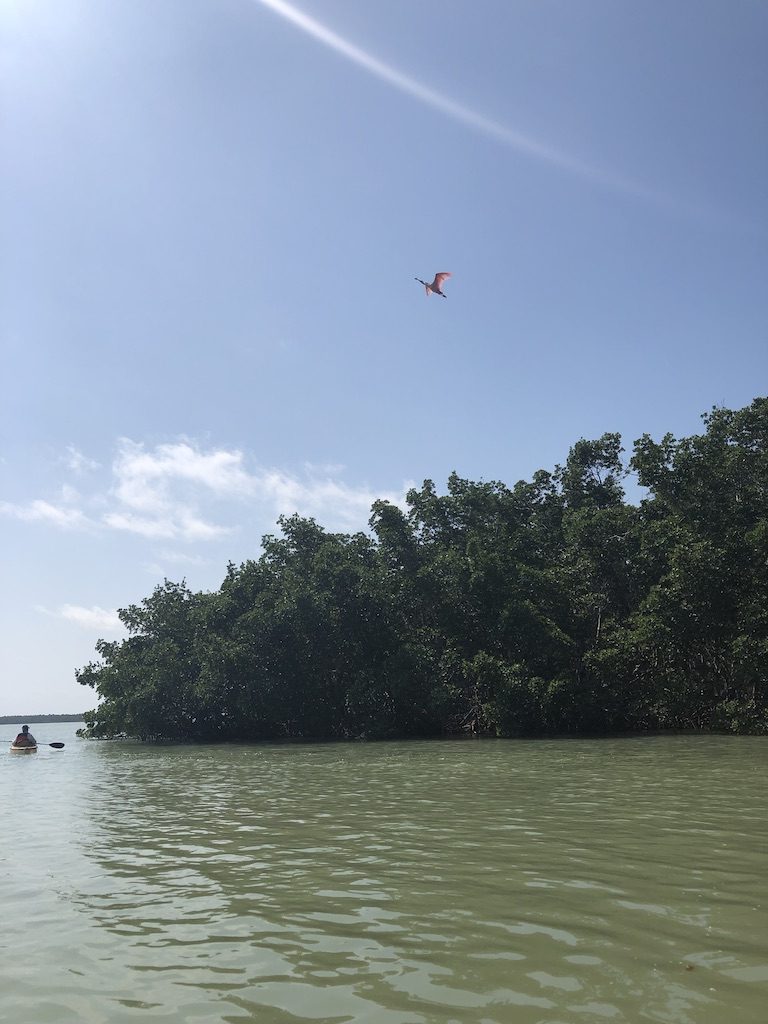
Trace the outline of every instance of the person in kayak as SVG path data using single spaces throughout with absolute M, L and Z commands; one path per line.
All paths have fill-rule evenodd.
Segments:
M 29 725 L 23 725 L 21 734 L 20 732 L 13 742 L 13 746 L 19 747 L 32 746 L 37 746 L 37 742 L 33 735 L 29 731 Z

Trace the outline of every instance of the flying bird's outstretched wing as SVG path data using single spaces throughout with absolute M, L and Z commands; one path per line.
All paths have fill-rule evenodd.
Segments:
M 451 272 L 438 272 L 435 276 L 433 283 L 433 287 L 440 288 L 442 284 L 445 279 L 451 277 Z

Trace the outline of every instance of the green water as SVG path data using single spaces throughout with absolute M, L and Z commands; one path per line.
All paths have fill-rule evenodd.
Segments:
M 0 757 L 0 791 L 5 825 L 0 841 L 0 900 L 5 920 L 0 941 L 0 1017 L 61 1024 L 218 1022 L 416 1024 L 639 1024 L 746 1024 L 768 1020 L 768 741 L 759 738 L 683 737 L 596 741 L 430 742 L 303 746 L 158 747 L 77 741 L 72 726 L 35 726 L 37 738 L 67 740 L 65 751 Z

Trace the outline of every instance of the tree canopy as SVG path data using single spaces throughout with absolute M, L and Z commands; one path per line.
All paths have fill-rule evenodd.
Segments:
M 260 557 L 229 568 L 218 592 L 195 592 L 168 579 L 141 603 L 119 611 L 128 639 L 97 644 L 98 659 L 77 672 L 79 682 L 95 689 L 100 704 L 85 716 L 90 735 L 195 740 L 305 738 L 384 738 L 462 733 L 511 736 L 681 729 L 768 733 L 768 398 L 759 398 L 740 411 L 717 408 L 703 417 L 705 432 L 685 439 L 640 437 L 627 463 L 618 433 L 575 443 L 564 464 L 509 487 L 500 482 L 472 482 L 452 474 L 442 495 L 429 479 L 408 494 L 406 510 L 385 501 L 374 502 L 369 533 L 329 533 L 313 520 L 294 516 L 279 519 L 280 534 L 265 536 Z M 646 494 L 637 505 L 627 501 L 622 482 L 632 472 Z

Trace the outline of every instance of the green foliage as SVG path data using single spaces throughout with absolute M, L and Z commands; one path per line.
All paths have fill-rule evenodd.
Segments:
M 405 510 L 381 500 L 373 505 L 369 534 L 330 534 L 312 520 L 294 516 L 279 520 L 280 535 L 265 537 L 260 558 L 228 567 L 221 588 L 213 593 L 193 593 L 184 585 L 165 581 L 151 596 L 119 613 L 129 635 L 123 642 L 97 644 L 99 658 L 76 674 L 99 695 L 99 706 L 85 717 L 91 735 L 202 740 L 286 738 L 370 738 L 458 733 L 517 736 L 674 728 L 766 733 L 768 725 L 768 398 L 737 412 L 717 408 L 704 417 L 705 433 L 686 439 L 641 437 L 625 467 L 619 434 L 576 442 L 564 465 L 509 487 L 499 482 L 473 482 L 451 474 L 443 496 L 429 480 L 409 493 Z M 637 506 L 626 501 L 622 482 L 631 471 L 648 494 Z

